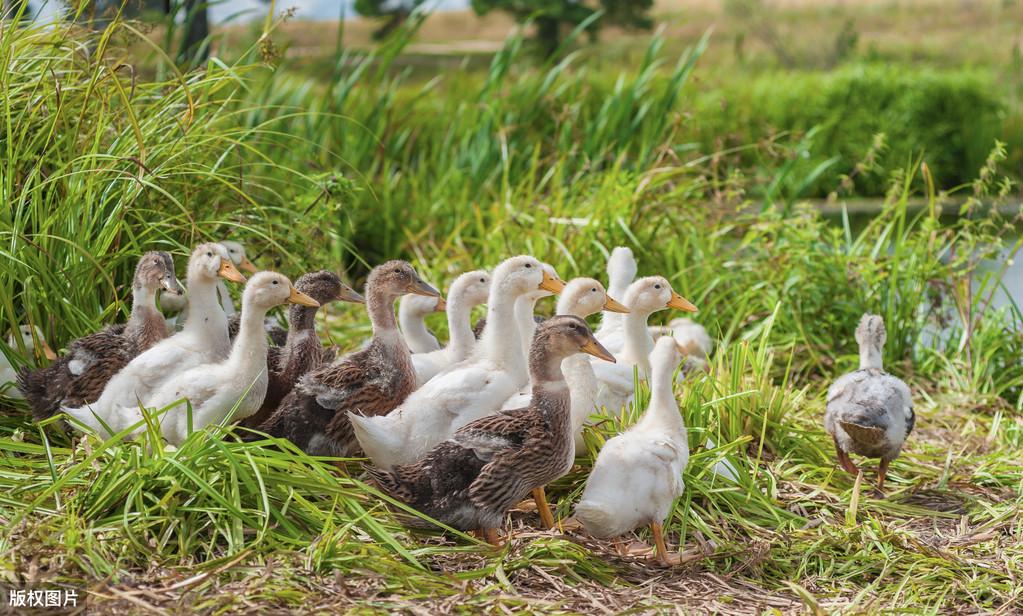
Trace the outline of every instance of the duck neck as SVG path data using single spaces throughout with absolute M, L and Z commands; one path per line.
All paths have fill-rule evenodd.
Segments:
M 222 280 L 218 279 L 216 286 L 216 291 L 221 308 L 228 317 L 233 316 L 236 312 L 233 300 L 226 285 Z
M 872 369 L 877 370 L 883 370 L 882 357 L 882 350 L 876 346 L 871 344 L 864 344 L 860 346 L 859 356 L 860 356 L 859 368 L 862 370 Z
M 380 341 L 390 347 L 395 352 L 410 356 L 408 347 L 398 328 L 394 312 L 394 304 L 396 297 L 379 288 L 367 288 L 366 297 L 367 309 L 371 323 L 373 339 Z
M 555 356 L 542 345 L 536 344 L 531 351 L 529 365 L 533 405 L 537 404 L 546 413 L 550 413 L 552 423 L 567 427 L 570 423 L 570 391 L 562 369 L 563 356 Z
M 510 301 L 513 297 L 504 281 L 494 281 L 494 287 L 489 295 L 485 327 L 481 344 L 484 354 L 490 361 L 516 375 L 524 383 L 527 376 L 525 356 L 521 344 L 517 343 L 520 339 L 519 329 L 515 322 L 514 307 L 514 300 Z
M 464 358 L 468 356 L 476 342 L 471 323 L 471 305 L 460 296 L 451 296 L 449 300 L 447 311 L 447 319 L 450 337 L 448 347 L 455 357 Z
M 228 334 L 227 330 L 228 322 L 227 316 L 217 299 L 216 281 L 201 277 L 189 277 L 188 282 L 189 295 L 188 308 L 189 315 L 182 330 L 208 336 L 221 337 L 227 340 Z
M 297 335 L 315 329 L 315 318 L 318 308 L 310 307 L 297 304 L 293 304 L 289 307 L 288 318 L 289 327 L 288 336 L 289 341 L 293 335 Z
M 521 339 L 524 356 L 528 356 L 530 347 L 536 330 L 536 321 L 534 320 L 535 306 L 540 298 L 529 295 L 519 296 L 514 305 L 514 316 Z
M 649 353 L 653 350 L 654 342 L 647 328 L 647 323 L 650 313 L 646 312 L 633 311 L 624 315 L 623 323 L 624 343 L 622 351 L 622 358 L 625 362 L 638 367 L 646 374 L 650 373 Z
M 125 328 L 125 335 L 133 339 L 141 339 L 148 338 L 155 333 L 165 334 L 166 328 L 164 319 L 156 304 L 156 290 L 147 288 L 139 283 L 133 286 L 133 300 L 131 313 Z
M 415 302 L 400 301 L 398 309 L 398 320 L 401 331 L 411 347 L 420 348 L 430 348 L 436 346 L 436 339 L 426 326 L 425 321 L 425 315 L 419 313 L 415 307 L 409 305 Z M 404 297 L 415 297 L 408 295 Z
M 264 327 L 264 320 L 268 309 L 243 304 L 238 335 L 233 345 L 228 359 L 232 372 L 238 375 L 240 379 L 251 382 L 259 375 L 260 371 L 265 371 L 268 346 L 266 333 Z
M 643 422 L 653 422 L 665 430 L 676 430 L 683 429 L 684 425 L 673 390 L 675 367 L 670 361 L 654 365 L 651 371 L 650 382 L 650 390 L 651 396 L 649 405 L 643 417 Z

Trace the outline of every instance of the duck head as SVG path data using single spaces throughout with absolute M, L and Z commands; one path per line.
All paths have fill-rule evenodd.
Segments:
M 260 270 L 248 259 L 244 246 L 240 242 L 229 240 L 224 240 L 219 242 L 227 250 L 229 257 L 235 266 L 250 273 L 254 273 Z
M 23 325 L 19 325 L 17 331 L 17 336 L 21 338 L 22 345 L 27 352 L 34 354 L 37 358 L 41 355 L 51 361 L 57 359 L 56 354 L 48 344 L 43 336 L 42 330 L 37 326 Z M 7 337 L 8 346 L 12 348 L 17 348 L 17 342 L 13 334 Z
M 367 293 L 381 292 L 392 301 L 405 294 L 414 294 L 437 298 L 441 295 L 437 290 L 424 281 L 409 263 L 399 260 L 392 260 L 376 267 L 371 271 L 367 280 Z
M 336 273 L 326 270 L 303 274 L 294 284 L 295 289 L 312 298 L 321 305 L 334 301 L 342 301 L 356 303 L 365 303 L 365 298 L 345 283 Z
M 615 357 L 598 342 L 590 328 L 583 319 L 570 315 L 558 315 L 546 320 L 538 326 L 533 341 L 531 349 L 531 356 L 540 353 L 544 353 L 550 358 L 557 361 L 577 353 L 586 353 L 603 360 L 615 363 Z
M 451 285 L 448 292 L 452 302 L 458 302 L 470 308 L 487 302 L 491 284 L 491 274 L 484 270 L 476 270 L 461 274 Z
M 500 279 L 501 286 L 515 296 L 520 296 L 532 293 L 539 293 L 541 297 L 551 294 L 559 294 L 564 287 L 564 282 L 560 280 L 552 267 L 544 264 L 535 258 L 527 255 L 521 255 L 504 260 L 495 270 L 494 279 Z
M 268 310 L 273 307 L 288 303 L 317 308 L 320 304 L 314 299 L 294 287 L 289 279 L 284 275 L 274 272 L 264 271 L 253 275 L 246 285 L 243 295 L 243 311 L 245 306 L 250 306 L 262 310 Z
M 697 312 L 697 307 L 674 291 L 666 278 L 659 276 L 652 276 L 639 279 L 630 285 L 626 294 L 625 303 L 631 311 L 643 314 L 648 314 L 668 308 L 690 312 Z
M 143 289 L 154 292 L 161 291 L 168 296 L 184 296 L 184 290 L 177 279 L 172 258 L 169 253 L 162 251 L 151 251 L 144 254 L 140 260 L 135 271 L 133 287 Z
M 860 349 L 860 369 L 882 369 L 882 360 L 883 348 L 886 341 L 886 328 L 882 317 L 868 313 L 863 315 L 855 333 L 855 337 Z
M 230 258 L 227 249 L 219 243 L 205 243 L 199 245 L 193 252 L 189 260 L 188 269 L 188 279 L 192 279 L 212 281 L 219 277 L 234 282 L 245 282 L 246 278 L 240 273 Z
M 600 282 L 592 278 L 575 278 L 567 283 L 559 299 L 557 310 L 558 314 L 574 315 L 583 318 L 604 310 L 621 313 L 628 313 L 629 311 L 626 307 L 607 295 L 605 288 Z

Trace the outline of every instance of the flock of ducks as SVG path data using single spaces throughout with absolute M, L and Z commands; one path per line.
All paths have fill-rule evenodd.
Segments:
M 448 527 L 477 532 L 494 543 L 509 511 L 531 495 L 545 527 L 555 526 L 543 487 L 571 470 L 586 422 L 599 413 L 614 413 L 635 401 L 636 380 L 648 381 L 651 397 L 640 421 L 602 446 L 575 510 L 576 520 L 595 537 L 617 537 L 643 526 L 652 528 L 659 560 L 667 565 L 679 561 L 665 546 L 662 525 L 684 487 L 682 475 L 689 458 L 689 438 L 673 391 L 678 375 L 704 367 L 713 342 L 702 327 L 687 319 L 675 319 L 666 327 L 648 327 L 649 316 L 664 309 L 697 312 L 662 276 L 637 278 L 637 262 L 628 248 L 615 248 L 607 262 L 608 288 L 592 277 L 562 281 L 551 266 L 525 254 L 507 259 L 491 270 L 466 271 L 451 283 L 446 300 L 405 261 L 388 261 L 370 271 L 363 297 L 330 271 L 311 272 L 293 282 L 279 273 L 257 270 L 236 241 L 197 245 L 187 262 L 187 293 L 176 277 L 172 257 L 164 252 L 144 253 L 134 274 L 130 319 L 70 343 L 61 357 L 53 355 L 35 328 L 21 327 L 21 345 L 28 351 L 40 348 L 51 363 L 38 369 L 0 364 L 0 380 L 14 380 L 38 421 L 63 412 L 74 427 L 109 437 L 122 432 L 135 436 L 155 424 L 168 442 L 178 445 L 192 432 L 230 420 L 247 426 L 246 439 L 283 438 L 312 455 L 369 458 L 368 474 L 383 491 Z M 888 463 L 898 455 L 914 421 L 909 388 L 881 368 L 884 325 L 880 317 L 865 314 L 855 334 L 861 349 L 860 369 L 837 380 L 829 391 L 825 424 L 844 470 L 859 473 L 848 453 L 880 458 L 878 488 L 882 488 Z M 323 346 L 314 328 L 318 307 L 336 301 L 365 304 L 373 335 L 359 350 L 344 355 Z M 426 315 L 445 311 L 451 338 L 443 346 L 424 324 Z M 556 316 L 544 320 L 533 315 L 538 301 L 557 294 Z M 286 327 L 266 317 L 271 308 L 290 303 Z M 225 282 L 245 283 L 238 313 Z M 486 317 L 473 327 L 471 309 L 486 303 Z M 592 332 L 585 318 L 602 312 L 600 327 Z

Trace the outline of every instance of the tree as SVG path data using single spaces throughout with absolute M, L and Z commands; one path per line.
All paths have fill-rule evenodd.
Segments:
M 360 15 L 366 17 L 385 18 L 383 24 L 373 32 L 373 38 L 379 40 L 384 38 L 404 23 L 419 6 L 423 4 L 425 0 L 355 0 L 354 9 Z
M 536 37 L 545 56 L 549 57 L 555 53 L 561 43 L 563 30 L 571 29 L 592 16 L 599 9 L 603 14 L 597 24 L 616 24 L 627 28 L 648 29 L 653 23 L 647 14 L 653 4 L 653 0 L 602 0 L 592 3 L 584 3 L 578 0 L 472 0 L 472 7 L 477 14 L 483 15 L 493 10 L 502 10 L 512 14 L 517 21 L 522 22 L 532 19 L 536 25 Z M 596 36 L 596 31 L 591 29 L 591 36 Z

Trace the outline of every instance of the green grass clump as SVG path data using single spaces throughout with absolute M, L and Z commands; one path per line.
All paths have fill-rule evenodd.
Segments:
M 163 246 L 183 258 L 187 245 L 226 234 L 245 241 L 257 263 L 293 274 L 310 268 L 351 266 L 355 279 L 381 258 L 406 257 L 440 286 L 468 267 L 491 266 L 508 255 L 529 252 L 556 265 L 563 277 L 601 274 L 609 247 L 625 243 L 637 253 L 642 273 L 661 273 L 702 309 L 697 318 L 718 342 L 707 373 L 689 376 L 675 391 L 690 434 L 691 462 L 685 473 L 686 491 L 668 518 L 669 540 L 695 555 L 688 567 L 664 571 L 575 530 L 539 532 L 535 512 L 512 513 L 513 541 L 497 551 L 461 533 L 413 533 L 400 523 L 408 514 L 360 481 L 362 462 L 314 459 L 281 442 L 241 442 L 237 429 L 215 426 L 171 448 L 148 436 L 139 441 L 69 438 L 56 421 L 33 426 L 22 403 L 4 399 L 0 427 L 0 576 L 6 581 L 86 586 L 94 610 L 164 609 L 200 611 L 385 609 L 587 611 L 595 609 L 786 610 L 935 613 L 1010 610 L 1020 598 L 1023 484 L 1018 452 L 1023 439 L 1023 316 L 1015 306 L 992 307 L 1004 271 L 985 265 L 1017 250 L 1012 220 L 980 205 L 1001 195 L 1002 148 L 983 161 L 962 217 L 943 220 L 929 164 L 895 164 L 878 214 L 866 226 L 830 221 L 776 188 L 809 177 L 783 160 L 763 180 L 721 170 L 713 158 L 684 158 L 679 141 L 687 82 L 701 47 L 662 66 L 659 44 L 611 85 L 581 58 L 519 72 L 516 37 L 496 59 L 483 86 L 459 74 L 418 85 L 391 69 L 401 37 L 370 56 L 341 58 L 332 84 L 311 84 L 246 62 L 212 61 L 203 70 L 179 75 L 164 61 L 151 79 L 120 64 L 133 31 L 121 23 L 100 38 L 69 28 L 8 28 L 0 42 L 2 92 L 3 195 L 0 323 L 40 323 L 56 346 L 119 318 L 133 261 L 141 251 Z M 863 311 L 878 312 L 887 322 L 886 366 L 912 384 L 919 428 L 892 467 L 887 498 L 870 495 L 871 465 L 862 484 L 836 469 L 821 421 L 828 382 L 857 364 L 852 331 Z M 561 518 L 569 517 L 600 444 L 636 420 L 647 394 L 641 389 L 639 407 L 597 419 L 574 469 L 548 490 Z M 357 348 L 367 334 L 365 314 L 358 308 L 329 306 L 320 329 L 344 349 Z M 710 470 L 722 460 L 736 467 L 734 483 Z M 0 347 L 19 364 L 19 350 Z

